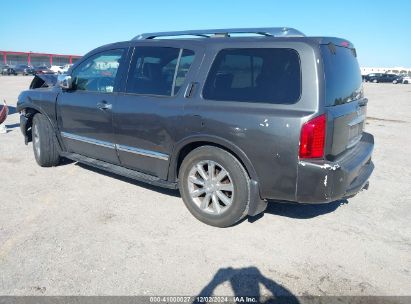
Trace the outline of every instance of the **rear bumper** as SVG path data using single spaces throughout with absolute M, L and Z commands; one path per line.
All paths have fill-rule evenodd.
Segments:
M 296 201 L 303 203 L 326 203 L 354 195 L 364 188 L 368 186 L 368 180 L 374 170 L 374 165 L 371 159 L 374 143 L 374 136 L 368 133 L 364 133 L 359 143 L 343 156 L 332 162 L 322 160 L 300 161 L 298 165 L 298 177 L 296 195 Z

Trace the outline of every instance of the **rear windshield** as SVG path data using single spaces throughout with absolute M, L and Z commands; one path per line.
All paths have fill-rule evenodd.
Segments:
M 213 64 L 207 79 L 203 92 L 203 98 L 213 100 L 281 104 L 290 104 L 298 101 L 301 93 L 301 76 L 299 55 L 295 50 L 286 48 L 250 48 L 245 49 L 225 49 L 219 52 Z
M 349 48 L 326 45 L 321 45 L 321 49 L 324 65 L 325 81 L 326 89 L 325 87 L 326 106 L 332 106 L 347 103 L 363 97 L 362 86 L 362 78 L 358 62 L 354 50 Z

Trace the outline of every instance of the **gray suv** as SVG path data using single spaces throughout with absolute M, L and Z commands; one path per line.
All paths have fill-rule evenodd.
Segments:
M 40 166 L 56 166 L 63 157 L 118 174 L 155 185 L 179 190 L 186 206 L 195 217 L 206 224 L 221 227 L 231 226 L 248 215 L 255 215 L 264 211 L 268 201 L 296 202 L 312 204 L 325 203 L 352 196 L 368 186 L 368 180 L 374 168 L 371 158 L 374 143 L 373 136 L 363 131 L 366 115 L 367 100 L 363 95 L 361 74 L 353 45 L 348 40 L 326 37 L 307 37 L 297 30 L 289 28 L 256 28 L 252 29 L 222 29 L 142 34 L 131 40 L 102 46 L 88 53 L 60 78 L 57 85 L 24 91 L 19 95 L 18 110 L 21 115 L 21 127 L 26 143 L 32 140 L 35 158 Z

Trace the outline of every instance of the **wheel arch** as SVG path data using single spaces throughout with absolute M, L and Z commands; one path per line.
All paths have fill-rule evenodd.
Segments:
M 238 159 L 244 167 L 248 174 L 251 179 L 258 182 L 258 177 L 256 172 L 250 160 L 247 156 L 244 151 L 234 144 L 227 140 L 219 137 L 206 135 L 197 135 L 185 139 L 181 141 L 176 144 L 170 159 L 168 179 L 172 181 L 177 180 L 178 176 L 179 169 L 184 158 L 189 153 L 196 148 L 207 145 L 218 147 L 228 152 Z
M 57 141 L 61 149 L 63 146 L 62 141 L 59 135 L 57 127 L 54 122 L 50 119 L 49 115 L 44 111 L 40 107 L 30 103 L 31 104 L 23 104 L 18 108 L 19 112 L 23 111 L 24 110 L 26 114 L 24 115 L 27 119 L 27 121 L 24 127 L 24 135 L 26 139 L 26 143 L 31 142 L 31 136 L 32 138 L 31 130 L 33 119 L 36 114 L 43 114 L 51 125 L 57 138 Z

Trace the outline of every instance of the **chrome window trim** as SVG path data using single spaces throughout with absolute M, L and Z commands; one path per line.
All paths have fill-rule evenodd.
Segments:
M 80 136 L 73 134 L 65 132 L 61 132 L 62 137 L 66 138 L 83 142 L 96 145 L 113 149 L 115 149 L 115 144 L 108 142 L 98 140 L 87 137 Z
M 169 160 L 169 155 L 162 153 L 154 151 L 141 149 L 128 146 L 124 145 L 115 144 L 108 142 L 98 140 L 87 137 L 80 136 L 73 134 L 65 132 L 61 132 L 61 136 L 68 139 L 80 141 L 86 143 L 92 144 L 121 151 L 149 157 L 156 158 L 162 160 Z
M 116 144 L 116 148 L 120 151 L 132 153 L 145 156 L 159 159 L 164 160 L 168 160 L 169 158 L 170 157 L 166 154 L 149 150 L 146 150 L 132 147 L 124 145 L 120 145 Z

